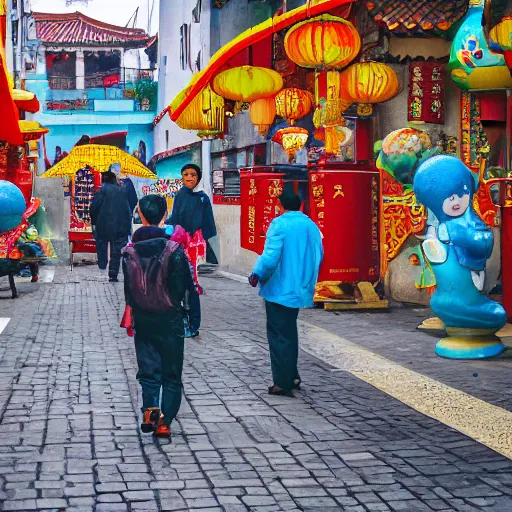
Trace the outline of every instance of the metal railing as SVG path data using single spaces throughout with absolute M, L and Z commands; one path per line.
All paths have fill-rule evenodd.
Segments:
M 76 90 L 76 77 L 68 77 L 52 76 L 48 76 L 49 88 L 55 90 Z
M 124 67 L 122 68 L 114 68 L 110 70 L 82 76 L 85 89 L 98 88 L 110 88 L 112 87 L 127 90 L 132 90 L 139 79 L 147 79 L 154 80 L 155 70 L 151 69 L 128 68 Z M 60 76 L 50 76 L 49 74 L 48 78 L 50 89 L 57 90 L 76 90 L 77 80 L 77 76 L 70 76 L 66 77 Z

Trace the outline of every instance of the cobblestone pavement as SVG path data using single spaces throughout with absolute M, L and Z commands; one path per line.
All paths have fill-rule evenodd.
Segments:
M 122 284 L 111 284 L 92 267 L 78 267 L 72 274 L 61 266 L 52 284 L 20 286 L 21 297 L 16 301 L 0 298 L 0 317 L 12 318 L 0 336 L 0 510 L 135 511 L 206 510 L 247 511 L 299 510 L 394 511 L 512 511 L 512 461 L 444 425 L 422 415 L 348 373 L 340 372 L 301 352 L 300 369 L 305 388 L 293 399 L 267 396 L 270 379 L 263 307 L 255 291 L 237 282 L 214 277 L 205 278 L 204 321 L 200 339 L 187 341 L 184 375 L 185 400 L 174 427 L 173 444 L 141 434 L 138 428 L 139 395 L 133 341 L 118 327 L 122 306 Z M 463 389 L 466 367 L 451 362 L 446 366 L 428 355 L 434 346 L 432 338 L 413 331 L 416 313 L 396 311 L 388 315 L 344 314 L 339 316 L 315 310 L 301 313 L 301 318 L 403 362 Z M 488 364 L 480 374 L 498 372 L 501 377 L 487 381 L 489 390 L 474 386 L 468 392 L 488 393 L 494 403 L 500 391 L 491 386 L 501 384 L 501 393 L 506 393 L 504 374 L 510 364 L 505 360 Z M 396 357 L 392 345 L 405 349 Z M 460 376 L 449 376 L 457 366 Z

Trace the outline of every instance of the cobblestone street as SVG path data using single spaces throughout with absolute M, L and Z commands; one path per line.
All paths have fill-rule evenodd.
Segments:
M 461 431 L 476 433 L 470 437 L 435 419 L 436 412 L 426 415 L 394 398 L 384 385 L 365 376 L 362 368 L 346 368 L 321 349 L 321 342 L 331 338 L 339 361 L 348 361 L 350 342 L 367 354 L 373 353 L 393 369 L 402 364 L 412 376 L 425 376 L 439 383 L 441 396 L 448 388 L 480 399 L 470 403 L 463 414 L 472 425 L 472 410 L 492 404 L 508 418 L 512 409 L 509 355 L 494 361 L 471 363 L 440 360 L 433 355 L 434 338 L 414 330 L 429 310 L 394 309 L 391 313 L 329 313 L 318 309 L 300 312 L 302 342 L 308 353 L 300 352 L 300 369 L 304 387 L 292 399 L 267 395 L 267 387 L 271 384 L 263 305 L 255 290 L 242 283 L 213 274 L 202 279 L 207 295 L 202 299 L 203 321 L 200 338 L 186 341 L 183 405 L 174 426 L 172 443 L 141 434 L 139 427 L 140 402 L 133 342 L 118 325 L 124 305 L 122 283 L 111 283 L 92 266 L 83 266 L 71 273 L 67 267 L 57 267 L 53 284 L 19 284 L 20 299 L 10 300 L 8 292 L 0 291 L 0 318 L 10 319 L 0 336 L 0 510 L 45 510 L 87 512 L 206 510 L 218 511 L 343 510 L 352 512 L 415 511 L 512 511 L 512 460 L 476 441 L 478 429 L 473 426 Z M 512 445 L 510 431 L 496 444 L 504 454 Z M 447 416 L 455 403 L 439 404 L 439 418 Z M 485 426 L 495 419 L 487 416 L 478 419 Z M 397 386 L 408 390 L 408 377 Z

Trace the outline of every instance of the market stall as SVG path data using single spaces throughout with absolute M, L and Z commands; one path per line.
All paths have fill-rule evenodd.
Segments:
M 134 176 L 143 178 L 156 179 L 155 175 L 137 159 L 117 147 L 99 144 L 87 144 L 74 147 L 68 156 L 63 159 L 43 174 L 43 178 L 70 177 L 70 192 L 71 206 L 70 227 L 68 234 L 71 270 L 73 266 L 73 255 L 79 253 L 96 253 L 95 241 L 92 234 L 92 229 L 90 221 L 90 205 L 95 192 L 101 185 L 101 173 L 109 170 L 112 164 L 119 164 L 121 168 L 121 176 Z

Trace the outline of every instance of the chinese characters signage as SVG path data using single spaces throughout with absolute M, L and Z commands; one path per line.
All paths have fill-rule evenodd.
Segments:
M 480 120 L 480 102 L 475 94 L 468 92 L 461 92 L 461 122 L 460 126 L 461 130 L 461 160 L 469 167 L 476 171 L 479 167 L 481 154 L 489 151 L 489 145 Z
M 444 64 L 440 64 L 436 62 L 415 61 L 410 64 L 409 90 L 408 101 L 408 121 L 413 122 L 422 122 L 436 124 L 444 124 L 444 83 L 443 79 L 444 69 Z
M 241 174 L 241 247 L 250 250 L 260 255 L 263 251 L 266 234 L 273 219 L 282 213 L 282 209 L 278 198 L 283 189 L 283 175 L 275 173 L 242 173 Z

